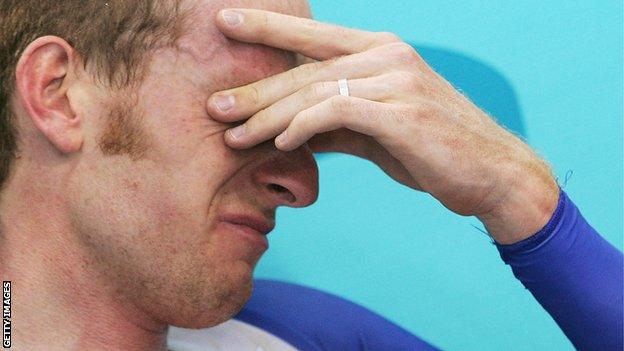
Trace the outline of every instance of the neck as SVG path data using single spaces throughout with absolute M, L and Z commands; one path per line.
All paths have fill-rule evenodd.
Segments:
M 50 192 L 34 192 L 32 187 L 17 188 L 14 183 L 3 191 L 0 206 L 0 274 L 3 280 L 11 280 L 12 306 L 13 344 L 14 350 L 166 350 L 167 325 L 151 318 L 141 311 L 132 303 L 116 292 L 115 284 L 102 275 L 96 261 L 86 255 L 75 238 L 62 197 Z

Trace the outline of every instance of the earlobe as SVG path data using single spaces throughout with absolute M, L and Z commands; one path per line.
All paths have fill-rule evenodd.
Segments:
M 75 75 L 72 71 L 74 56 L 73 48 L 63 39 L 53 36 L 47 36 L 36 39 L 25 49 L 17 65 L 16 72 L 16 90 L 19 100 L 27 114 L 39 130 L 47 139 L 53 145 L 62 153 L 71 153 L 80 150 L 83 139 L 81 121 L 74 111 L 67 91 L 75 81 Z

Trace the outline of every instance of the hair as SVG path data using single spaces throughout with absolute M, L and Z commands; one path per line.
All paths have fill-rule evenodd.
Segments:
M 180 0 L 0 0 L 0 190 L 9 176 L 10 167 L 18 151 L 18 137 L 10 102 L 14 91 L 16 65 L 24 49 L 34 40 L 45 35 L 53 35 L 63 38 L 76 50 L 84 65 L 99 81 L 113 88 L 122 88 L 135 85 L 143 79 L 147 55 L 158 47 L 174 46 L 182 31 L 180 8 Z

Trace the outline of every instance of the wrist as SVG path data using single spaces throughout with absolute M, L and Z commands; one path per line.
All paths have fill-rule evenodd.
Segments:
M 514 244 L 531 236 L 543 228 L 551 218 L 558 204 L 560 189 L 548 166 L 543 163 L 538 174 L 526 174 L 509 186 L 509 190 L 496 208 L 485 214 L 478 217 L 494 240 L 500 244 Z

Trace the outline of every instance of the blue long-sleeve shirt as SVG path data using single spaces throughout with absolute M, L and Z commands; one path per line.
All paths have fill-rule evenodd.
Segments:
M 554 319 L 574 345 L 579 350 L 623 351 L 623 289 L 624 263 L 623 254 L 600 236 L 584 219 L 577 208 L 565 193 L 561 190 L 558 205 L 552 217 L 542 230 L 529 238 L 511 245 L 496 245 L 504 262 L 511 266 L 514 274 Z M 379 351 L 438 350 L 434 346 L 365 308 L 335 296 L 313 289 L 287 283 L 256 279 L 254 293 L 245 307 L 235 318 L 293 346 L 298 350 L 311 351 L 360 351 L 364 350 Z
M 623 254 L 598 234 L 587 222 L 565 192 L 561 190 L 558 206 L 550 220 L 543 229 L 529 238 L 511 245 L 497 245 L 503 261 L 511 267 L 515 275 L 554 319 L 576 348 L 582 350 L 623 350 L 623 321 L 624 265 Z

